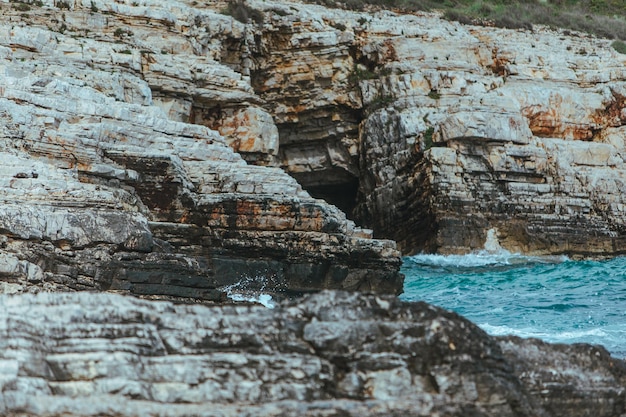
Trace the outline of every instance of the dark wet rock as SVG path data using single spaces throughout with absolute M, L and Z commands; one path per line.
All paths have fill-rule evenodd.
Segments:
M 15 416 L 91 416 L 102 415 L 147 416 L 437 416 L 621 416 L 625 411 L 626 365 L 597 347 L 552 345 L 514 338 L 500 339 L 491 337 L 460 316 L 423 303 L 404 303 L 391 296 L 370 296 L 340 292 L 323 292 L 284 304 L 273 310 L 257 306 L 219 306 L 177 305 L 110 294 L 83 293 L 0 296 L 0 414 Z

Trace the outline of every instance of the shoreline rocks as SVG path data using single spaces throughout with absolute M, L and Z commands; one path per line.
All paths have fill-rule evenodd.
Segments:
M 16 3 L 0 1 L 0 315 L 0 414 L 11 416 L 133 415 L 454 416 L 625 416 L 625 365 L 600 347 L 551 345 L 534 340 L 493 338 L 459 316 L 422 303 L 403 303 L 389 295 L 401 292 L 400 253 L 394 241 L 373 239 L 371 230 L 359 227 L 338 208 L 311 196 L 294 178 L 384 236 L 394 237 L 403 251 L 460 252 L 483 246 L 488 235 L 504 248 L 534 252 L 615 253 L 622 251 L 622 225 L 615 217 L 622 212 L 622 85 L 624 71 L 604 41 L 567 37 L 575 47 L 597 46 L 598 62 L 617 63 L 602 73 L 593 61 L 569 54 L 571 68 L 560 71 L 548 52 L 555 33 L 500 32 L 443 22 L 435 15 L 400 16 L 388 11 L 367 15 L 290 2 L 249 1 L 265 22 L 241 22 L 222 13 L 223 2 L 77 0 Z M 285 297 L 315 292 L 271 310 L 251 305 L 199 306 L 222 302 L 232 288 L 243 291 L 260 290 Z M 537 49 L 517 51 L 511 45 L 531 39 Z M 321 292 L 325 287 L 373 294 Z M 560 81 L 544 90 L 546 80 Z
M 222 416 L 262 415 L 317 416 L 343 415 L 354 416 L 454 416 L 469 415 L 492 416 L 618 416 L 625 413 L 626 363 L 611 357 L 603 348 L 586 345 L 552 345 L 534 340 L 491 337 L 460 316 L 423 303 L 404 303 L 391 296 L 367 296 L 354 293 L 326 291 L 284 304 L 273 310 L 255 306 L 217 306 L 177 305 L 103 293 L 51 293 L 0 297 L 0 413 L 10 416 L 181 415 Z
M 373 240 L 370 231 L 356 227 L 339 209 L 312 197 L 279 168 L 249 165 L 234 150 L 271 153 L 276 150 L 276 128 L 250 87 L 249 78 L 218 62 L 222 45 L 215 45 L 212 31 L 237 38 L 245 32 L 245 25 L 213 11 L 172 3 L 152 2 L 128 5 L 110 1 L 58 3 L 47 1 L 29 6 L 28 19 L 11 4 L 1 2 L 0 35 L 0 157 L 3 161 L 0 200 L 1 255 L 0 272 L 3 292 L 70 291 L 74 290 L 115 291 L 144 297 L 206 302 L 224 302 L 227 288 L 239 287 L 289 295 L 329 288 L 396 294 L 402 291 L 399 254 L 393 241 Z M 186 123 L 208 105 L 221 107 L 217 122 L 226 138 L 210 126 Z M 258 142 L 244 149 L 252 136 Z

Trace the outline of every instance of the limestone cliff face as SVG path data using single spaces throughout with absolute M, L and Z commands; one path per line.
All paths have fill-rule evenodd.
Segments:
M 535 33 L 466 26 L 416 16 L 399 17 L 404 36 L 389 34 L 396 56 L 387 66 L 393 74 L 376 82 L 363 82 L 366 91 L 371 88 L 391 102 L 365 119 L 361 133 L 362 176 L 359 216 L 382 235 L 395 237 L 406 252 L 420 251 L 461 252 L 484 247 L 489 230 L 493 230 L 501 245 L 508 250 L 539 254 L 608 255 L 623 253 L 625 249 L 624 187 L 626 176 L 624 161 L 624 116 L 625 58 L 610 48 L 607 41 L 567 35 L 536 29 Z
M 586 256 L 619 254 L 625 252 L 624 227 L 624 139 L 626 58 L 609 47 L 609 41 L 537 27 L 533 32 L 461 25 L 440 19 L 436 14 L 399 15 L 389 11 L 356 13 L 291 2 L 251 1 L 247 5 L 263 15 L 264 21 L 245 25 L 249 35 L 239 46 L 241 60 L 230 67 L 249 70 L 253 92 L 264 101 L 260 106 L 273 116 L 278 134 L 278 163 L 314 194 L 329 199 L 380 236 L 396 239 L 404 252 L 435 251 L 454 254 L 484 247 L 490 229 L 505 249 L 537 254 L 560 253 Z
M 401 291 L 400 259 L 392 241 L 371 240 L 371 232 L 357 228 L 340 210 L 308 195 L 295 180 L 278 168 L 249 165 L 234 150 L 260 155 L 270 162 L 278 150 L 277 128 L 250 85 L 249 77 L 218 62 L 226 56 L 229 39 L 246 39 L 246 26 L 214 11 L 174 2 L 48 2 L 27 4 L 0 3 L 0 151 L 2 179 L 0 186 L 0 283 L 2 292 L 53 290 L 104 290 L 181 300 L 222 300 L 227 289 L 238 285 L 250 290 L 305 292 L 328 287 L 394 293 Z

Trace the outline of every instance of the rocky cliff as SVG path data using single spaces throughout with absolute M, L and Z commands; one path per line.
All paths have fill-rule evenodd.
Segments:
M 278 168 L 249 165 L 235 151 L 258 154 L 270 161 L 278 150 L 278 130 L 254 91 L 243 67 L 237 72 L 226 65 L 229 44 L 248 39 L 246 26 L 215 11 L 174 2 L 121 3 L 112 1 L 76 2 L 51 1 L 27 3 L 0 3 L 0 149 L 2 180 L 0 187 L 0 271 L 2 292 L 89 290 L 104 290 L 182 300 L 221 301 L 229 290 L 261 290 L 290 294 L 330 288 L 396 293 L 402 290 L 399 255 L 393 242 L 371 239 L 371 231 L 358 229 L 339 209 L 310 197 L 295 180 Z
M 0 293 L 0 318 L 0 414 L 10 416 L 182 415 L 403 416 L 626 416 L 626 365 L 599 347 L 548 345 L 536 340 L 493 338 L 459 316 L 422 303 L 403 303 L 392 297 L 328 291 L 285 303 L 275 310 L 246 305 L 200 306 L 195 302 L 223 301 L 228 291 L 262 291 L 292 295 L 328 288 L 394 294 L 402 290 L 399 253 L 393 241 L 372 239 L 372 232 L 356 226 L 335 204 L 360 223 L 397 240 L 404 251 L 461 252 L 484 246 L 487 236 L 508 249 L 544 253 L 610 254 L 622 251 L 622 80 L 621 58 L 602 41 L 541 30 L 532 33 L 470 27 L 440 20 L 437 15 L 398 15 L 389 11 L 356 13 L 285 1 L 215 2 L 89 0 L 0 1 Z M 177 304 L 133 297 L 173 299 Z
M 517 31 L 464 25 L 440 19 L 437 14 L 402 14 L 381 10 L 358 13 L 290 2 L 249 1 L 246 9 L 230 11 L 244 22 L 247 35 L 239 43 L 229 42 L 226 63 L 238 72 L 249 72 L 252 88 L 276 124 L 279 145 L 274 163 L 241 149 L 245 158 L 279 164 L 309 191 L 338 205 L 360 224 L 374 229 L 375 235 L 395 239 L 405 253 L 424 251 L 459 253 L 483 247 L 490 232 L 505 249 L 527 253 L 584 256 L 607 256 L 624 253 L 624 95 L 626 57 L 611 49 L 610 41 L 579 34 L 543 28 Z
M 505 249 L 535 254 L 608 255 L 624 253 L 624 162 L 623 155 L 624 57 L 610 48 L 608 41 L 542 29 L 518 31 L 468 26 L 442 20 L 435 14 L 399 14 L 389 11 L 351 12 L 292 2 L 254 1 L 245 2 L 52 1 L 3 2 L 0 20 L 0 110 L 4 183 L 1 219 L 3 292 L 43 289 L 96 289 L 184 299 L 221 300 L 226 290 L 240 283 L 300 293 L 325 287 L 396 293 L 402 290 L 398 253 L 392 242 L 371 239 L 371 232 L 356 226 L 344 214 L 379 237 L 394 239 L 403 252 L 433 251 L 455 253 L 482 248 L 490 235 Z M 308 196 L 325 198 L 343 211 Z
M 603 348 L 583 345 L 548 345 L 536 340 L 494 339 L 458 315 L 421 303 L 403 303 L 390 296 L 370 296 L 326 291 L 274 309 L 246 306 L 204 307 L 141 300 L 112 294 L 45 294 L 0 297 L 0 414 L 7 416 L 221 416 L 490 416 L 496 417 L 581 416 L 614 417 L 626 414 L 626 363 L 610 357 Z
M 396 238 L 405 251 L 463 252 L 483 247 L 490 232 L 504 248 L 515 252 L 583 256 L 609 256 L 625 252 L 624 181 L 626 172 L 624 162 L 624 97 L 626 57 L 610 48 L 609 41 L 535 28 L 534 32 L 465 26 L 421 16 L 401 16 L 395 30 L 384 34 L 394 58 L 380 63 L 392 74 L 360 83 L 365 98 L 386 97 L 382 108 L 371 113 L 362 124 L 360 197 L 357 216 L 380 234 Z

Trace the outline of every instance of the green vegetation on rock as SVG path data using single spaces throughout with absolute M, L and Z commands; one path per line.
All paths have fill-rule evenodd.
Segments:
M 622 0 L 442 0 L 309 0 L 307 1 L 334 7 L 343 7 L 356 10 L 366 10 L 372 7 L 390 8 L 411 11 L 423 11 L 442 10 L 447 19 L 469 24 L 486 25 L 515 29 L 532 29 L 533 24 L 540 24 L 552 27 L 585 32 L 604 38 L 626 40 L 626 2 Z
M 611 45 L 618 53 L 622 54 L 626 54 L 626 43 L 622 41 L 618 40 L 614 40 Z

